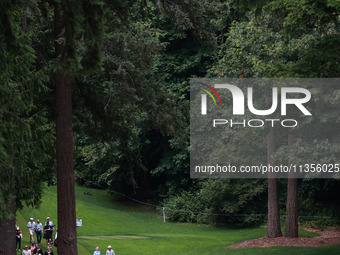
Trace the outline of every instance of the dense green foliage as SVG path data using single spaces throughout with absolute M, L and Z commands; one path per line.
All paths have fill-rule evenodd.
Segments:
M 52 181 L 54 177 L 53 146 L 55 129 L 52 121 L 54 114 L 53 80 L 56 69 L 66 67 L 73 75 L 73 111 L 76 179 L 80 185 L 115 191 L 167 206 L 168 220 L 205 223 L 221 223 L 260 224 L 266 221 L 267 186 L 264 180 L 193 180 L 189 178 L 189 79 L 193 77 L 268 77 L 272 78 L 309 77 L 335 78 L 339 76 L 339 5 L 337 1 L 242 0 L 210 1 L 191 0 L 187 1 L 128 1 L 109 0 L 103 1 L 83 0 L 80 5 L 71 0 L 58 1 L 63 5 L 67 33 L 62 37 L 66 49 L 60 59 L 54 59 L 53 10 L 54 1 L 1 1 L 0 68 L 0 166 L 0 221 L 9 215 L 8 206 L 14 197 L 19 208 L 24 202 L 30 205 L 37 205 L 46 181 Z M 278 136 L 276 160 L 286 161 L 326 160 L 326 153 L 332 153 L 334 161 L 339 159 L 339 129 L 340 115 L 321 107 L 320 112 L 328 112 L 323 118 L 317 117 L 310 123 L 305 123 L 311 132 L 301 135 L 294 148 L 287 148 L 284 135 Z M 338 217 L 339 204 L 336 195 L 339 191 L 339 180 L 300 180 L 299 188 L 300 214 L 306 216 L 321 215 Z M 250 133 L 246 130 L 229 136 L 228 150 L 230 159 L 236 164 L 251 160 L 258 162 L 265 160 L 266 143 L 258 133 Z M 332 110 L 339 109 L 339 88 L 332 87 L 325 91 L 319 104 L 328 102 Z M 283 215 L 285 211 L 285 179 L 280 184 L 282 197 L 280 203 Z M 319 141 L 312 138 L 321 129 L 323 136 Z M 333 119 L 334 127 L 327 126 L 326 119 Z M 312 153 L 316 143 L 321 154 Z
M 213 52 L 207 48 L 214 42 L 203 44 L 197 40 L 205 35 L 197 32 L 189 25 L 177 24 L 177 29 L 168 17 L 158 13 L 154 6 L 150 2 L 148 6 L 150 12 L 147 17 L 128 17 L 124 22 L 131 22 L 127 30 L 119 17 L 115 17 L 111 12 L 107 13 L 110 23 L 105 44 L 104 71 L 99 75 L 82 77 L 78 79 L 76 112 L 77 118 L 87 121 L 85 129 L 82 123 L 76 130 L 79 134 L 81 148 L 79 148 L 80 157 L 76 166 L 79 183 L 121 191 L 127 193 L 134 193 L 138 196 L 151 199 L 174 192 L 179 188 L 188 187 L 191 181 L 187 178 L 188 172 L 189 153 L 188 118 L 188 95 L 189 89 L 188 78 L 193 75 L 204 76 L 208 65 L 212 63 L 212 58 L 208 52 Z M 111 32 L 111 26 L 116 28 Z
M 314 4 L 304 1 L 262 1 L 256 6 L 243 9 L 242 17 L 236 18 L 232 23 L 227 33 L 225 42 L 220 45 L 220 58 L 210 70 L 211 76 L 257 78 L 261 77 L 278 78 L 306 78 L 310 77 L 331 78 L 338 77 L 339 63 L 339 10 L 334 2 L 319 1 Z M 265 217 L 251 217 L 255 214 L 266 213 L 266 200 L 267 194 L 265 182 L 255 182 L 249 179 L 247 185 L 253 184 L 251 188 L 243 189 L 244 180 L 223 181 L 217 180 L 204 181 L 193 190 L 172 197 L 166 201 L 166 206 L 172 207 L 171 220 L 202 222 L 210 222 L 217 219 L 213 214 L 226 214 L 227 222 L 240 222 L 244 224 L 255 224 L 265 222 Z M 295 135 L 298 141 L 293 147 L 287 147 L 287 134 L 281 130 L 276 130 L 276 143 L 279 149 L 274 156 L 275 162 L 286 164 L 290 162 L 323 162 L 331 160 L 337 163 L 339 155 L 339 138 L 338 133 L 339 111 L 338 98 L 339 88 L 338 85 L 327 88 L 314 88 L 316 94 L 321 90 L 320 96 L 314 100 L 319 112 L 315 114 L 313 121 L 305 124 L 301 129 L 296 130 Z M 338 203 L 334 199 L 333 194 L 339 190 L 339 180 L 325 180 L 326 186 L 323 180 L 300 180 L 299 191 L 299 207 L 300 222 L 309 221 L 319 225 L 338 225 L 337 218 Z M 254 165 L 258 162 L 266 163 L 266 146 L 263 131 L 238 130 L 236 133 L 228 129 L 222 139 L 228 139 L 226 147 L 219 155 L 220 159 L 228 151 L 228 163 L 238 165 L 244 162 Z M 285 215 L 285 181 L 281 179 L 280 192 L 281 215 Z M 230 203 L 236 207 L 231 209 L 225 206 L 231 199 Z M 240 13 L 241 9 L 235 8 L 234 13 Z M 229 217 L 236 213 L 240 218 Z M 328 120 L 332 120 L 333 126 L 327 124 Z M 235 3 L 231 1 L 229 6 L 235 7 Z M 262 100 L 264 102 L 266 93 L 264 90 Z M 238 208 L 240 197 L 243 203 Z M 212 205 L 211 201 L 216 202 L 217 206 Z M 238 7 L 244 7 L 242 2 Z M 235 197 L 230 195 L 236 193 Z
M 261 224 L 266 221 L 266 187 L 265 180 L 260 179 L 256 180 L 252 179 L 245 179 L 241 180 L 235 179 L 227 180 L 210 180 L 202 182 L 198 192 L 183 192 L 180 196 L 170 198 L 165 204 L 169 220 L 185 222 L 213 223 L 252 225 Z
M 48 78 L 47 69 L 41 64 L 44 60 L 39 58 L 37 53 L 33 47 L 38 42 L 38 38 L 32 35 L 42 27 L 32 25 L 32 31 L 27 31 L 27 27 L 35 19 L 34 15 L 24 14 L 20 11 L 24 8 L 18 4 L 9 8 L 1 9 L 1 16 L 4 20 L 3 26 L 8 30 L 0 38 L 0 115 L 1 119 L 0 128 L 0 207 L 0 222 L 12 216 L 9 208 L 10 202 L 14 200 L 17 208 L 21 208 L 23 203 L 30 205 L 38 205 L 44 186 L 44 181 L 52 182 L 53 176 L 49 175 L 53 167 L 52 158 L 53 154 L 54 126 L 49 120 L 48 106 L 44 104 L 44 97 L 49 95 L 50 91 L 44 84 Z

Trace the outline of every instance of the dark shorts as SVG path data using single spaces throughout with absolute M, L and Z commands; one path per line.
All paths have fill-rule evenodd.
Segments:
M 46 235 L 45 236 L 46 238 L 44 239 L 52 239 L 52 232 L 48 231 L 46 231 Z

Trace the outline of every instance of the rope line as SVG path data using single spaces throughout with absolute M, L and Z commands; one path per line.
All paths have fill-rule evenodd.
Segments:
M 160 205 L 156 205 L 138 200 L 119 192 L 112 190 L 108 190 L 109 191 L 131 200 L 131 201 L 156 208 L 164 208 L 164 210 L 176 212 L 189 213 L 205 215 L 218 216 L 236 217 L 261 216 L 268 217 L 268 214 L 230 214 L 216 213 L 200 212 L 187 210 L 179 209 L 174 209 L 167 207 L 165 207 Z M 300 215 L 302 216 L 298 216 L 298 218 L 309 218 L 338 219 L 340 216 L 339 217 L 325 216 L 316 216 Z M 105 190 L 107 190 L 107 189 L 102 186 L 92 182 L 92 184 L 93 184 Z M 287 216 L 285 215 L 281 215 L 279 216 L 284 218 Z

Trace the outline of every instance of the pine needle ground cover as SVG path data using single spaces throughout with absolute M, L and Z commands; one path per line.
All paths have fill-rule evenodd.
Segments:
M 78 237 L 78 255 L 91 255 L 98 245 L 103 255 L 108 245 L 112 245 L 117 255 L 190 255 L 205 254 L 210 255 L 235 254 L 284 254 L 297 255 L 330 254 L 338 255 L 340 251 L 340 245 L 320 247 L 284 247 L 230 249 L 226 246 L 238 243 L 249 239 L 258 238 L 266 235 L 266 227 L 245 228 L 222 226 L 203 225 L 187 223 L 163 223 L 163 218 L 156 211 L 138 205 L 124 204 L 116 202 L 104 191 L 80 187 L 76 187 L 77 207 L 77 218 L 82 219 L 83 225 L 77 229 Z M 57 226 L 57 202 L 56 187 L 47 187 L 39 209 L 25 208 L 17 213 L 17 224 L 23 232 L 22 248 L 29 242 L 29 235 L 26 225 L 30 217 L 39 218 L 43 224 L 48 215 Z M 312 237 L 318 234 L 301 230 L 299 236 Z M 43 238 L 41 247 L 46 251 L 46 243 Z

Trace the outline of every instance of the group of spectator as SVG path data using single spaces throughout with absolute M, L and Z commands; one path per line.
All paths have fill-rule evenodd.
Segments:
M 109 245 L 105 255 L 115 255 L 115 253 L 111 246 L 112 245 Z M 101 252 L 99 251 L 99 247 L 96 247 L 95 251 L 94 251 L 93 255 L 101 255 Z
M 29 222 L 27 223 L 27 227 L 29 231 L 31 245 L 29 246 L 25 245 L 24 249 L 20 255 L 55 255 L 51 249 L 51 245 L 53 244 L 53 232 L 55 226 L 48 216 L 43 228 L 43 226 L 39 219 L 35 223 L 33 218 L 30 218 Z M 21 240 L 23 237 L 22 232 L 18 226 L 16 226 L 16 243 L 17 249 L 19 245 L 19 251 L 21 251 Z M 43 252 L 39 246 L 41 242 L 42 237 L 46 238 L 47 251 Z M 110 244 L 105 255 L 116 255 Z M 95 250 L 93 255 L 101 255 L 101 253 L 98 246 Z M 37 243 L 35 243 L 34 238 L 34 231 L 36 234 Z M 55 237 L 57 239 L 57 232 Z
M 53 239 L 52 234 L 53 236 L 54 226 L 55 226 L 48 216 L 44 225 L 44 227 L 38 218 L 36 223 L 33 218 L 30 218 L 29 222 L 27 223 L 27 227 L 29 232 L 31 245 L 29 246 L 25 245 L 24 249 L 21 254 L 24 255 L 54 255 L 53 251 L 51 250 L 51 246 L 53 243 Z M 16 245 L 20 252 L 21 250 L 21 240 L 23 237 L 22 232 L 19 227 L 20 226 L 16 226 Z M 41 242 L 43 236 L 45 240 L 46 238 L 47 251 L 43 252 L 41 248 L 39 246 Z M 34 231 L 36 234 L 36 240 L 37 242 L 35 244 L 34 237 Z
M 53 251 L 51 250 L 51 246 L 47 246 L 47 249 L 44 254 L 43 251 L 39 246 L 39 243 L 36 243 L 32 242 L 30 247 L 29 248 L 26 244 L 24 249 L 21 254 L 22 255 L 30 255 L 34 254 L 35 255 L 54 255 Z

